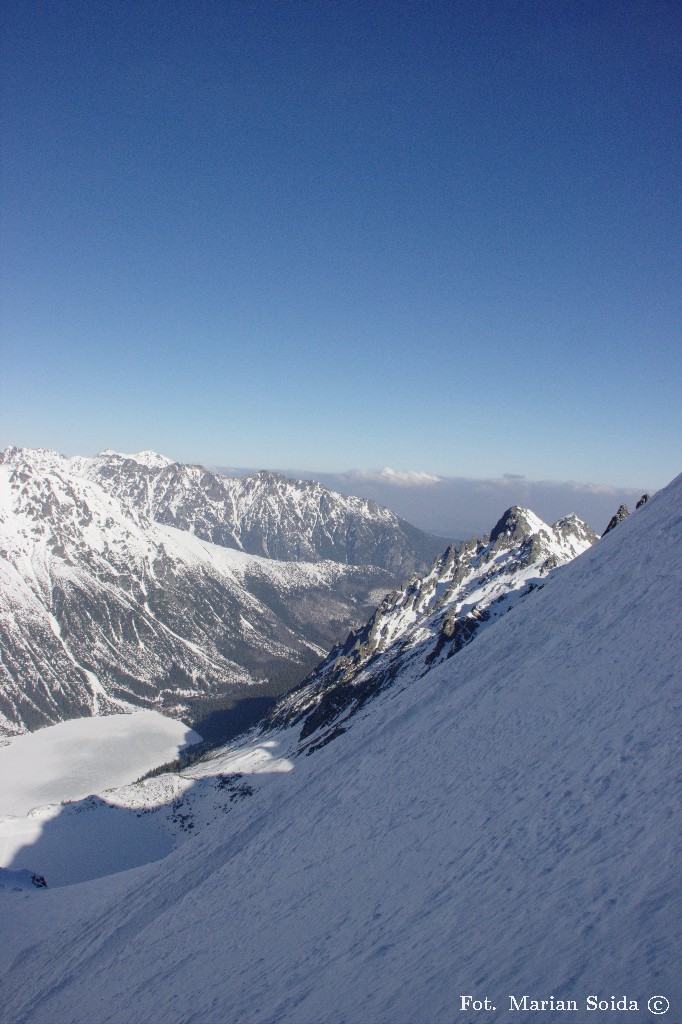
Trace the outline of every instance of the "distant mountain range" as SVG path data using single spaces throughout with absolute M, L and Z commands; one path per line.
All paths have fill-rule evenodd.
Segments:
M 201 466 L 174 463 L 164 456 L 147 451 L 132 456 L 109 451 L 93 458 L 64 457 L 50 451 L 7 448 L 0 456 L 0 465 L 28 462 L 33 471 L 57 471 L 96 482 L 133 514 L 143 514 L 147 519 L 191 533 L 209 542 L 251 554 L 284 561 L 333 561 L 356 566 L 374 565 L 403 578 L 429 564 L 442 548 L 442 542 L 399 518 L 395 513 L 375 502 L 339 494 L 314 481 L 289 479 L 277 473 L 262 471 L 243 477 L 224 477 Z
M 94 458 L 64 457 L 52 451 L 9 448 L 0 457 L 0 734 L 33 729 L 68 718 L 135 707 L 155 707 L 197 718 L 196 708 L 218 707 L 222 699 L 242 695 L 257 682 L 260 692 L 279 693 L 301 679 L 348 629 L 361 623 L 387 590 L 419 567 L 427 565 L 441 544 L 374 503 L 337 495 L 320 485 L 261 472 L 245 479 L 227 479 L 196 466 L 181 466 L 151 451 L 132 456 L 108 452 Z
M 489 530 L 505 509 L 513 505 L 530 508 L 546 522 L 552 522 L 571 510 L 600 533 L 619 504 L 626 503 L 632 508 L 644 489 L 603 484 L 533 480 L 517 474 L 506 474 L 492 478 L 439 477 L 423 472 L 399 472 L 391 469 L 338 472 L 308 471 L 277 467 L 285 476 L 311 478 L 333 490 L 373 500 L 392 509 L 400 516 L 422 529 L 451 541 L 460 541 Z M 230 476 L 244 476 L 249 470 L 230 469 Z

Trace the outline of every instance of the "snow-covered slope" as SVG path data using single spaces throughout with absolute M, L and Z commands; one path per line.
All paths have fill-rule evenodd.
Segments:
M 274 559 L 308 561 L 331 560 L 353 565 L 375 565 L 391 573 L 396 583 L 428 564 L 443 546 L 439 540 L 411 526 L 388 509 L 365 500 L 336 493 L 315 482 L 290 479 L 276 473 L 262 471 L 243 478 L 229 478 L 214 473 L 201 466 L 180 464 L 148 450 L 134 455 L 106 451 L 91 459 L 79 457 L 67 458 L 50 451 L 8 448 L 0 456 L 0 463 L 14 464 L 25 462 L 44 470 L 81 475 L 95 481 L 132 511 L 143 513 L 147 518 L 192 533 L 215 544 Z
M 277 676 L 282 690 L 302 677 L 342 634 L 349 621 L 362 621 L 392 581 L 380 568 L 344 566 L 334 562 L 283 563 L 214 545 L 186 532 L 151 521 L 145 512 L 121 501 L 83 473 L 83 460 L 57 460 L 49 453 L 36 453 L 23 462 L 17 451 L 0 469 L 0 735 L 80 716 L 143 707 L 163 707 L 179 713 L 190 699 L 238 692 L 238 687 Z
M 230 1024 L 417 1024 L 479 1020 L 508 1023 L 547 1020 L 550 1014 L 512 1010 L 510 1000 L 575 1000 L 574 1024 L 647 1019 L 650 996 L 670 999 L 669 1022 L 682 1020 L 682 994 L 676 952 L 680 948 L 678 742 L 674 712 L 679 703 L 679 637 L 682 632 L 680 561 L 682 476 L 598 544 L 553 574 L 449 660 L 401 664 L 391 687 L 380 690 L 329 744 L 302 745 L 298 725 L 254 733 L 178 777 L 163 776 L 133 790 L 152 801 L 175 785 L 178 814 L 197 834 L 160 862 L 80 885 L 3 896 L 3 929 L 16 956 L 3 976 L 2 1024 L 130 1024 Z M 589 997 L 612 1001 L 625 997 L 638 1008 L 625 1012 L 588 1010 Z M 496 1008 L 473 1015 L 460 1007 L 468 994 Z M 32 871 L 42 873 L 38 843 Z

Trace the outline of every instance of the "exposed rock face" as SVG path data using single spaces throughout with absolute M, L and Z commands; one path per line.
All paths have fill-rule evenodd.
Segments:
M 273 726 L 301 722 L 302 740 L 325 727 L 343 730 L 344 715 L 352 714 L 409 667 L 412 673 L 422 674 L 435 663 L 451 657 L 473 640 L 480 628 L 507 613 L 517 601 L 541 585 L 541 581 L 551 570 L 575 557 L 597 540 L 597 534 L 575 515 L 566 516 L 550 527 L 529 510 L 513 506 L 504 513 L 489 536 L 449 547 L 425 576 L 415 576 L 404 588 L 389 593 L 365 627 L 349 635 L 345 643 L 334 650 L 301 687 L 281 699 L 269 715 Z
M 610 532 L 630 515 L 627 505 L 621 503 L 616 513 L 611 519 L 602 534 L 602 537 Z
M 0 867 L 0 893 L 5 892 L 25 892 L 37 888 L 47 888 L 47 883 L 45 877 L 26 869 L 12 870 L 6 868 Z

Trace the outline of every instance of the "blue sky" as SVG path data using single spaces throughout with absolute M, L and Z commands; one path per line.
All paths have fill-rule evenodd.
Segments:
M 2 214 L 0 442 L 89 454 L 108 447 L 130 452 L 153 447 L 183 462 L 335 471 L 389 466 L 463 478 L 522 474 L 531 479 L 588 481 L 655 489 L 679 472 L 682 430 L 680 316 L 680 64 L 682 5 L 674 0 L 358 2 L 39 2 L 25 0 L 4 12 L 2 31 Z

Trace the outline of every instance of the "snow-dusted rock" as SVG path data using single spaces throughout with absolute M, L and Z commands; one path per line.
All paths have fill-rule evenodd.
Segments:
M 289 479 L 275 472 L 263 471 L 239 478 L 224 477 L 198 465 L 183 465 L 148 450 L 131 456 L 108 450 L 91 459 L 79 457 L 68 458 L 45 450 L 26 450 L 10 447 L 0 454 L 0 464 L 26 463 L 37 469 L 84 476 L 96 482 L 133 513 L 191 533 L 211 543 L 278 560 L 314 561 L 331 560 L 352 565 L 373 565 L 387 570 L 399 583 L 415 570 L 425 568 L 441 548 L 441 542 L 405 522 L 389 509 L 363 499 L 341 495 L 313 481 Z
M 449 547 L 425 576 L 413 578 L 404 589 L 389 593 L 365 627 L 350 635 L 344 644 L 335 649 L 303 685 L 280 700 L 271 713 L 272 722 L 303 721 L 302 736 L 312 734 L 324 724 L 338 728 L 340 713 L 353 714 L 371 697 L 398 677 L 406 664 L 420 671 L 457 653 L 477 635 L 480 629 L 505 615 L 516 602 L 537 588 L 552 570 L 589 548 L 598 536 L 573 513 L 549 527 L 531 511 L 514 506 L 507 510 L 493 528 L 489 536 Z
M 607 525 L 603 532 L 602 536 L 604 536 L 614 529 L 630 515 L 627 505 L 621 504 L 616 512 Z M 640 507 L 639 503 L 637 507 Z

